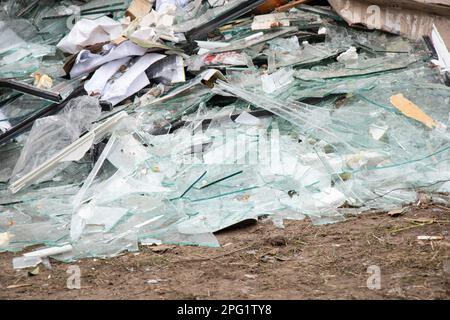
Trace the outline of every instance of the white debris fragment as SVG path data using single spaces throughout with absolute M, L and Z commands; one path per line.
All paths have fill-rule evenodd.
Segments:
M 254 40 L 258 39 L 264 36 L 264 32 L 260 32 L 256 33 L 245 38 L 246 43 L 247 42 L 250 42 Z
M 157 284 L 162 280 L 156 279 L 150 279 L 146 281 L 146 284 Z
M 73 247 L 69 244 L 67 245 L 56 247 L 52 247 L 39 250 L 27 253 L 26 253 L 22 256 L 26 257 L 37 257 L 42 258 L 46 257 L 60 254 L 65 253 L 72 251 Z
M 337 61 L 343 63 L 349 63 L 357 61 L 359 56 L 358 57 L 357 49 L 354 47 L 350 47 L 348 50 L 337 57 Z
M 318 34 L 320 35 L 327 34 L 327 29 L 326 27 L 322 27 L 318 30 Z
M 161 245 L 162 243 L 162 241 L 157 239 L 149 238 L 145 238 L 147 239 L 140 240 L 140 244 L 146 246 L 150 246 Z
M 263 91 L 269 93 L 273 93 L 281 89 L 291 83 L 294 79 L 294 70 L 290 69 L 281 69 L 271 74 L 265 74 L 261 76 L 262 87 Z
M 424 235 L 422 236 L 418 236 L 417 238 L 418 240 L 427 241 L 431 241 L 442 240 L 445 238 L 442 236 L 428 236 Z
M 235 120 L 236 123 L 248 125 L 259 125 L 261 122 L 261 120 L 254 116 L 244 111 L 244 112 L 241 113 Z
M 375 140 L 379 140 L 383 138 L 387 131 L 389 127 L 387 126 L 383 126 L 371 125 L 369 129 L 369 132 L 373 139 Z
M 41 263 L 42 261 L 43 260 L 39 257 L 35 256 L 33 257 L 21 256 L 19 257 L 15 257 L 12 262 L 13 264 L 13 268 L 16 269 L 22 269 L 31 267 L 35 267 Z

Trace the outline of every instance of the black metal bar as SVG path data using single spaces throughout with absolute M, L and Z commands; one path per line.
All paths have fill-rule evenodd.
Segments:
M 16 137 L 26 131 L 29 130 L 37 119 L 55 114 L 64 108 L 71 99 L 88 94 L 81 85 L 73 91 L 64 101 L 60 103 L 56 103 L 49 106 L 34 114 L 23 121 L 19 123 L 4 133 L 0 135 L 0 145 Z M 109 111 L 113 110 L 112 103 L 105 101 L 98 101 L 103 111 Z
M 0 79 L 0 88 L 7 88 L 24 93 L 26 93 L 38 97 L 52 101 L 57 102 L 61 102 L 61 97 L 59 93 L 53 92 L 48 90 L 40 89 L 26 83 L 21 82 L 13 79 Z
M 62 109 L 71 99 L 81 95 L 85 94 L 84 87 L 79 87 L 70 94 L 62 103 L 58 103 L 52 104 L 29 117 L 23 121 L 19 123 L 4 133 L 0 135 L 0 145 L 10 140 L 31 128 L 34 122 L 39 118 L 49 116 L 56 113 Z
M 34 0 L 26 7 L 21 10 L 17 15 L 17 17 L 21 17 L 26 14 L 33 10 L 39 3 L 39 0 Z
M 436 60 L 439 59 L 438 56 L 437 52 L 434 46 L 430 37 L 426 35 L 422 37 L 424 38 L 423 39 L 428 50 L 429 50 L 431 58 Z
M 227 22 L 238 18 L 256 8 L 262 4 L 266 2 L 266 0 L 246 0 L 241 3 L 235 7 L 225 12 L 204 24 L 187 32 L 186 37 L 190 43 L 197 40 L 205 39 L 209 33 L 216 29 Z

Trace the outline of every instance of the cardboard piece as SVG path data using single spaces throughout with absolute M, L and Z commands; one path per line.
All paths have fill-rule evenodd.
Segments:
M 450 0 L 328 0 L 331 5 L 338 14 L 351 25 L 363 25 L 371 29 L 378 29 L 393 33 L 402 35 L 415 40 L 419 39 L 425 35 L 430 36 L 433 29 L 433 23 L 439 31 L 447 47 L 450 48 Z
M 141 18 L 150 12 L 152 8 L 152 2 L 151 4 L 149 0 L 133 0 L 130 5 L 125 14 L 125 15 L 129 17 L 133 20 L 137 18 Z
M 403 94 L 398 94 L 391 97 L 390 100 L 391 103 L 406 116 L 422 123 L 429 128 L 433 128 L 439 124 L 424 112 L 416 105 L 412 102 L 404 97 Z

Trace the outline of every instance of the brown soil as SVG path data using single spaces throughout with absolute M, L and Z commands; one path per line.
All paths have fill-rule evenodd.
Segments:
M 367 214 L 350 217 L 345 222 L 324 226 L 313 226 L 308 220 L 287 222 L 285 229 L 277 229 L 269 221 L 217 234 L 223 247 L 217 248 L 163 246 L 157 247 L 143 247 L 139 253 L 129 253 L 112 259 L 102 260 L 87 259 L 77 263 L 81 270 L 81 290 L 69 290 L 66 286 L 68 264 L 52 261 L 52 270 L 41 266 L 37 275 L 31 277 L 27 270 L 13 271 L 11 261 L 15 254 L 7 253 L 0 254 L 0 299 L 448 299 L 450 295 L 450 246 L 449 237 L 450 209 L 434 206 L 424 209 L 408 209 L 399 217 L 391 217 L 387 213 Z M 368 266 L 376 265 L 381 268 L 381 290 L 371 290 L 367 288 Z M 417 235 L 443 236 L 443 240 L 431 241 L 418 241 Z

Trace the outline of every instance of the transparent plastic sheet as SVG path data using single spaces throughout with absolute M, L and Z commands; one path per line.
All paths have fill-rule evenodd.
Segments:
M 82 133 L 90 128 L 92 123 L 100 117 L 101 109 L 98 100 L 92 97 L 84 96 L 70 101 L 58 115 L 38 119 L 34 124 L 17 163 L 12 174 L 12 181 L 16 180 L 28 173 L 79 138 Z

